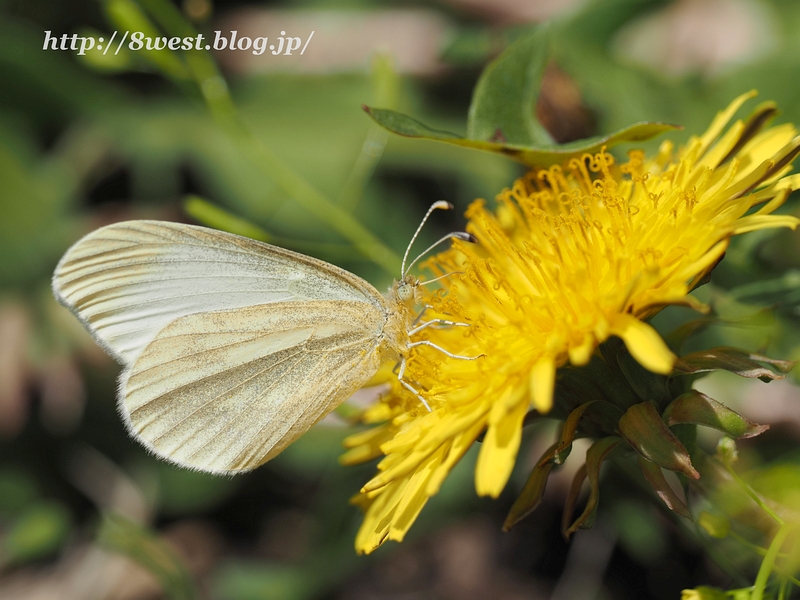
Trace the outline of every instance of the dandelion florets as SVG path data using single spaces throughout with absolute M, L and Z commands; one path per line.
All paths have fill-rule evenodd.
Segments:
M 497 497 L 509 479 L 520 445 L 524 418 L 533 409 L 545 414 L 552 407 L 557 369 L 565 364 L 586 365 L 601 342 L 618 335 L 639 364 L 656 373 L 669 374 L 676 357 L 646 320 L 667 304 L 683 304 L 702 311 L 706 308 L 690 294 L 723 256 L 732 235 L 769 227 L 797 227 L 797 218 L 773 214 L 800 180 L 787 175 L 800 146 L 794 127 L 786 124 L 754 134 L 744 121 L 735 122 L 722 136 L 726 124 L 749 95 L 744 95 L 718 115 L 707 132 L 678 151 L 666 140 L 652 159 L 636 149 L 622 165 L 606 152 L 572 158 L 564 164 L 532 171 L 499 194 L 493 211 L 480 199 L 467 209 L 468 230 L 477 240 L 476 245 L 459 241 L 426 263 L 435 276 L 451 273 L 437 290 L 423 290 L 422 303 L 432 306 L 431 314 L 470 325 L 457 328 L 428 328 L 419 335 L 457 355 L 485 355 L 477 361 L 454 360 L 426 346 L 415 347 L 408 358 L 406 374 L 433 409 L 429 413 L 414 396 L 393 382 L 391 392 L 364 414 L 364 422 L 378 425 L 348 438 L 343 463 L 354 463 L 382 456 L 377 475 L 365 485 L 356 500 L 367 512 L 355 546 L 361 552 L 370 552 L 388 538 L 401 541 L 429 497 L 437 493 L 446 476 L 479 436 L 483 436 L 475 473 L 477 494 Z

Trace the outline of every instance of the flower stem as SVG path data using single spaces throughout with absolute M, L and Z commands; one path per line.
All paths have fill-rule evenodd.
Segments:
M 751 597 L 751 600 L 762 600 L 765 588 L 768 580 L 775 566 L 775 561 L 782 546 L 793 527 L 789 525 L 783 524 L 778 531 L 773 540 L 770 546 L 758 572 Z
M 765 557 L 769 549 L 765 549 L 747 540 L 733 531 L 730 532 L 731 537 L 760 556 Z M 787 584 L 790 583 L 800 587 L 800 581 L 785 570 L 775 564 L 774 570 L 782 576 Z M 789 558 L 789 553 L 778 553 L 777 558 Z
M 270 149 L 263 144 L 247 127 L 238 112 L 227 85 L 209 51 L 192 49 L 184 53 L 186 65 L 210 112 L 245 154 L 254 158 L 260 170 L 280 188 L 311 213 L 331 227 L 354 245 L 360 253 L 393 275 L 399 273 L 400 257 L 345 210 L 335 204 L 297 174 Z M 163 0 L 142 0 L 142 5 L 164 29 L 177 36 L 196 35 L 194 28 L 176 8 Z

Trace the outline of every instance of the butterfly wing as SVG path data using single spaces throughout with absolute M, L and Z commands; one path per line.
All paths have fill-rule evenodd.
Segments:
M 193 313 L 232 309 L 268 303 L 316 300 L 354 300 L 379 308 L 384 306 L 382 297 L 370 284 L 340 268 L 309 257 L 240 236 L 196 226 L 158 221 L 127 221 L 101 228 L 85 236 L 67 251 L 56 269 L 53 280 L 54 293 L 60 302 L 72 310 L 105 349 L 125 365 L 131 365 L 152 339 L 172 321 Z
M 120 409 L 132 434 L 156 454 L 182 466 L 215 473 L 227 473 L 250 470 L 270 459 L 368 381 L 380 366 L 379 344 L 385 318 L 382 311 L 358 301 L 324 301 L 287 302 L 185 316 L 172 322 L 150 342 L 121 381 Z

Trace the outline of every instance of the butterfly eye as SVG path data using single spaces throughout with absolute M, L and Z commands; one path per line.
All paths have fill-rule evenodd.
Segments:
M 414 294 L 413 286 L 407 283 L 403 282 L 398 286 L 397 291 L 397 296 L 401 301 L 405 302 L 413 298 Z

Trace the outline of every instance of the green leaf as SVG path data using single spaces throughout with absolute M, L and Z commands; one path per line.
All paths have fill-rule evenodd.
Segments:
M 620 420 L 618 427 L 619 432 L 640 455 L 666 469 L 680 472 L 693 479 L 698 479 L 700 475 L 692 465 L 690 455 L 684 446 L 669 429 L 662 419 L 651 402 L 643 402 L 630 407 Z
M 492 141 L 528 146 L 537 145 L 553 145 L 553 139 L 535 117 L 535 108 L 544 71 L 548 60 L 549 30 L 547 26 L 540 26 L 511 45 L 484 70 L 474 90 L 467 121 L 467 138 L 475 140 Z
M 580 528 L 587 529 L 591 527 L 595 517 L 599 499 L 599 482 L 600 468 L 603 462 L 623 440 L 615 436 L 600 439 L 592 445 L 587 452 L 585 469 L 580 470 L 576 475 L 568 496 L 562 523 L 562 531 L 565 539 Z M 571 525 L 567 526 L 572 516 L 572 512 L 584 477 L 588 477 L 590 488 L 590 495 L 583 512 Z
M 392 132 L 407 137 L 425 139 L 453 144 L 463 147 L 499 154 L 531 167 L 546 167 L 556 164 L 560 164 L 572 157 L 579 157 L 586 153 L 597 153 L 604 147 L 610 148 L 620 143 L 644 141 L 667 131 L 680 129 L 676 126 L 662 123 L 642 122 L 631 125 L 609 135 L 592 137 L 565 144 L 542 145 L 538 146 L 512 144 L 468 139 L 453 133 L 432 128 L 404 114 L 394 111 L 363 106 L 364 110 L 380 125 Z
M 691 390 L 675 399 L 665 410 L 662 416 L 667 425 L 671 425 L 689 423 L 713 428 L 723 432 L 734 438 L 748 438 L 756 436 L 767 430 L 770 426 L 756 424 L 743 417 L 723 404 L 695 390 Z
M 66 538 L 70 531 L 71 519 L 67 510 L 60 504 L 49 501 L 41 501 L 33 504 L 13 521 L 2 541 L 2 560 L 17 563 L 32 560 L 46 556 L 57 550 Z
M 691 514 L 682 499 L 676 494 L 668 483 L 660 466 L 654 463 L 640 455 L 638 462 L 644 476 L 655 492 L 669 509 L 686 518 L 691 519 Z
M 726 370 L 746 378 L 757 378 L 767 381 L 784 378 L 758 363 L 767 363 L 784 373 L 789 372 L 795 365 L 794 361 L 779 360 L 727 347 L 719 347 L 708 350 L 693 353 L 680 358 L 675 364 L 674 371 L 679 374 L 692 374 L 717 370 Z
M 409 116 L 393 110 L 374 108 L 362 104 L 362 109 L 379 125 L 392 132 L 405 137 L 420 138 L 456 143 L 461 142 L 473 142 L 454 133 L 432 128 Z
M 104 546 L 131 558 L 155 576 L 161 584 L 166 597 L 172 600 L 190 600 L 198 597 L 192 579 L 182 563 L 168 546 L 149 530 L 119 515 L 105 514 L 98 535 L 98 541 Z

